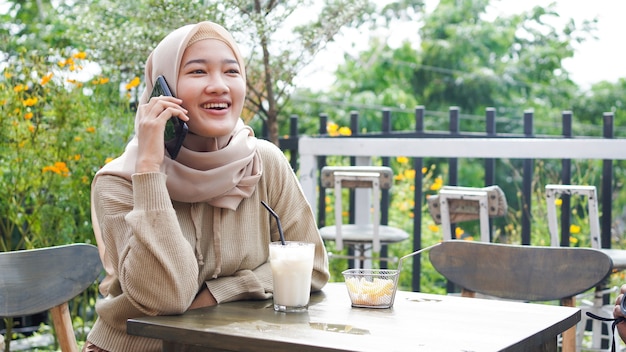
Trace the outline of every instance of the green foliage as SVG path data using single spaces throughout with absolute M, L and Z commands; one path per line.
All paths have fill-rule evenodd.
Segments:
M 353 57 L 345 56 L 345 62 L 336 71 L 337 82 L 330 91 L 322 94 L 319 99 L 333 102 L 335 108 L 339 102 L 345 111 L 358 107 L 379 110 L 382 106 L 408 113 L 394 118 L 394 126 L 412 126 L 411 109 L 420 104 L 433 111 L 441 111 L 457 105 L 465 115 L 483 115 L 486 107 L 496 107 L 498 114 L 517 120 L 525 111 L 533 110 L 539 120 L 554 124 L 561 111 L 570 110 L 575 106 L 584 109 L 584 104 L 576 104 L 577 88 L 562 65 L 563 60 L 573 56 L 573 43 L 582 41 L 589 37 L 594 29 L 594 22 L 588 21 L 577 27 L 571 20 L 561 28 L 552 25 L 559 16 L 551 6 L 535 8 L 525 13 L 493 18 L 487 16 L 488 0 L 462 1 L 443 0 L 439 2 L 437 8 L 422 20 L 424 24 L 414 36 L 421 39 L 417 48 L 414 41 L 407 41 L 397 48 L 391 48 L 384 40 L 372 38 L 368 49 Z M 366 121 L 378 119 L 375 112 L 361 112 Z M 506 124 L 502 124 L 501 132 L 511 132 Z M 308 92 L 302 92 L 302 96 L 313 98 Z M 614 89 L 616 98 L 620 90 Z M 549 129 L 540 133 L 555 132 Z M 365 128 L 371 131 L 371 124 Z
M 606 81 L 597 83 L 592 86 L 589 91 L 583 94 L 574 101 L 572 109 L 573 113 L 577 120 L 587 124 L 601 126 L 604 124 L 603 119 L 604 113 L 608 112 L 614 114 L 615 137 L 626 137 L 626 130 L 622 127 L 626 125 L 626 114 L 625 110 L 626 104 L 623 93 L 626 89 L 626 78 L 620 78 L 614 84 Z M 602 133 L 597 132 L 599 136 Z
M 207 20 L 223 23 L 226 13 L 220 10 L 217 2 L 201 1 L 142 0 L 124 1 L 96 0 L 80 2 L 68 12 L 76 19 L 67 21 L 73 24 L 69 35 L 86 48 L 91 50 L 94 54 L 94 58 L 110 72 L 116 80 L 127 81 L 136 76 L 143 77 L 145 60 L 160 40 L 173 30 L 186 24 Z
M 127 102 L 107 86 L 112 84 L 102 77 L 83 83 L 74 78 L 86 62 L 85 53 L 75 51 L 66 55 L 62 53 L 41 56 L 36 51 L 25 54 L 5 68 L 0 83 L 1 138 L 5 141 L 0 147 L 0 194 L 2 213 L 6 216 L 1 222 L 0 250 L 26 249 L 89 240 L 92 236 L 89 207 L 90 183 L 93 175 L 108 157 L 116 156 L 122 145 L 110 145 L 112 141 L 127 139 L 132 119 L 126 114 L 124 124 L 114 134 L 113 140 L 106 126 L 119 122 L 120 115 L 126 108 Z M 99 99 L 107 103 L 94 104 Z
M 289 115 L 281 114 L 284 105 L 288 103 L 293 86 L 293 79 L 337 33 L 342 27 L 362 21 L 362 16 L 373 11 L 373 7 L 368 0 L 324 1 L 317 16 L 301 16 L 307 11 L 316 11 L 312 1 L 288 1 L 254 2 L 237 0 L 221 1 L 201 1 L 141 0 L 126 2 L 99 0 L 81 2 L 70 11 L 76 18 L 73 22 L 71 37 L 93 51 L 96 59 L 123 82 L 135 77 L 141 77 L 146 57 L 161 39 L 168 33 L 184 24 L 208 20 L 221 24 L 232 33 L 246 58 L 248 84 L 245 119 L 256 117 L 266 121 L 272 141 L 277 142 L 279 123 L 287 120 Z
M 93 176 L 106 161 L 120 153 L 133 130 L 133 114 L 129 109 L 128 99 L 119 93 L 119 85 L 102 76 L 97 76 L 88 81 L 80 81 L 83 66 L 89 64 L 85 52 L 49 50 L 44 56 L 38 51 L 22 50 L 21 54 L 8 62 L 1 72 L 0 81 L 0 139 L 4 141 L 0 146 L 0 203 L 0 251 L 28 249 L 78 242 L 94 243 L 90 209 L 90 186 Z M 76 327 L 92 326 L 95 316 L 93 309 L 98 287 L 94 285 L 72 302 L 72 310 Z

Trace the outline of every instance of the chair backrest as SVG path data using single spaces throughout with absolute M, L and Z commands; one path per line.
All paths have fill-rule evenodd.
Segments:
M 546 194 L 546 199 L 548 222 L 549 231 L 551 236 L 551 246 L 560 246 L 557 214 L 555 201 L 558 195 L 564 194 L 571 195 L 578 195 L 587 197 L 588 203 L 588 212 L 591 247 L 601 249 L 600 224 L 598 213 L 598 204 L 596 187 L 587 185 L 563 185 L 549 184 L 545 186 Z
M 321 176 L 322 187 L 331 188 L 335 186 L 335 175 L 338 173 L 353 175 L 376 173 L 379 181 L 379 185 L 380 189 L 390 189 L 393 184 L 393 171 L 391 168 L 382 166 L 326 166 L 322 169 Z M 345 180 L 341 182 L 343 188 L 370 188 L 372 187 L 371 183 L 366 181 L 361 182 Z
M 594 287 L 607 277 L 611 273 L 613 265 L 610 257 L 601 251 L 592 248 L 546 247 L 501 244 L 457 240 L 446 241 L 430 250 L 430 260 L 435 269 L 448 279 L 467 290 L 491 296 L 507 299 L 530 301 L 548 301 L 571 297 Z
M 31 250 L 0 252 L 0 317 L 11 317 L 24 316 L 51 310 L 54 325 L 63 351 L 76 351 L 77 347 L 71 326 L 71 320 L 67 306 L 67 302 L 75 297 L 89 287 L 101 273 L 102 267 L 97 247 L 87 244 L 72 244 Z
M 328 188 L 334 188 L 335 198 L 334 211 L 335 215 L 336 237 L 335 241 L 337 250 L 341 250 L 343 247 L 342 235 L 343 209 L 341 193 L 341 188 L 370 188 L 372 198 L 371 202 L 373 209 L 371 222 L 373 226 L 373 235 L 372 250 L 380 253 L 381 245 L 379 237 L 380 225 L 380 190 L 392 188 L 393 181 L 393 172 L 391 168 L 382 166 L 327 166 L 322 169 L 321 174 L 322 186 Z M 368 205 L 366 209 L 369 216 L 369 208 L 370 201 L 365 201 Z
M 441 188 L 438 194 L 430 196 L 427 200 L 429 212 L 436 224 L 441 224 L 443 233 L 443 237 L 446 241 L 452 239 L 451 224 L 465 221 L 476 220 L 480 220 L 481 237 L 481 241 L 486 242 L 490 242 L 489 218 L 498 217 L 506 215 L 508 208 L 504 192 L 496 185 L 479 188 L 475 187 L 445 186 Z

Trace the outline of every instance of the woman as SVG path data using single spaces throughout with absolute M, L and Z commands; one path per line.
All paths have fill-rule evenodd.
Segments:
M 268 243 L 280 240 L 277 225 L 260 201 L 265 201 L 279 214 L 286 240 L 311 242 L 317 244 L 312 275 L 312 290 L 320 290 L 329 279 L 327 256 L 311 210 L 285 157 L 273 144 L 255 138 L 252 131 L 240 118 L 244 103 L 246 86 L 244 61 L 231 35 L 219 25 L 208 22 L 178 28 L 164 38 L 148 58 L 145 71 L 146 89 L 142 95 L 135 119 L 136 134 L 121 156 L 104 167 L 95 177 L 92 186 L 92 210 L 94 230 L 107 275 L 99 287 L 103 297 L 96 305 L 98 318 L 88 337 L 84 351 L 160 351 L 160 341 L 126 335 L 126 321 L 130 318 L 149 315 L 179 314 L 191 309 L 237 300 L 271 298 L 272 278 L 268 260 Z M 175 161 L 165 152 L 163 135 L 167 120 L 174 116 L 187 123 L 190 130 Z M 160 75 L 164 76 L 175 98 L 162 96 L 149 99 L 155 80 Z

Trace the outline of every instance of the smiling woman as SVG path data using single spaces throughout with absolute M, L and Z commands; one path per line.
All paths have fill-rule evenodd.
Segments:
M 211 21 L 180 27 L 164 38 L 149 56 L 146 65 L 146 88 L 139 102 L 135 118 L 135 135 L 120 157 L 112 161 L 97 173 L 92 184 L 92 213 L 94 231 L 107 275 L 100 285 L 100 290 L 107 298 L 96 303 L 98 318 L 89 335 L 86 350 L 123 351 L 161 351 L 160 340 L 127 335 L 125 323 L 128 319 L 145 316 L 179 314 L 192 309 L 243 299 L 268 299 L 273 295 L 272 274 L 268 260 L 270 243 L 279 240 L 279 231 L 261 205 L 263 200 L 281 217 L 286 240 L 315 243 L 314 262 L 310 275 L 310 291 L 320 290 L 329 279 L 327 255 L 309 205 L 306 201 L 294 172 L 280 149 L 268 141 L 256 139 L 252 130 L 241 118 L 246 89 L 244 61 L 234 40 L 224 28 Z M 165 123 L 175 116 L 188 124 L 189 131 L 176 158 L 171 158 L 164 147 Z M 151 95 L 155 79 L 165 77 L 173 96 Z
M 241 114 L 245 97 L 245 80 L 239 62 L 231 48 L 222 41 L 214 39 L 200 40 L 189 44 L 182 59 L 177 88 L 177 96 L 184 102 L 180 105 L 187 110 L 190 117 L 189 124 L 191 132 L 184 145 L 190 149 L 206 151 L 208 147 L 205 143 L 207 137 L 218 137 L 230 133 L 234 128 Z

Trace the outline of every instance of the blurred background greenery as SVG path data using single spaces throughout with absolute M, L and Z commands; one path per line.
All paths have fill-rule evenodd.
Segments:
M 232 31 L 245 53 L 248 70 L 248 98 L 244 117 L 260 136 L 263 125 L 267 126 L 270 141 L 289 134 L 289 116 L 299 115 L 299 134 L 317 135 L 320 114 L 328 114 L 330 134 L 349 134 L 350 112 L 360 112 L 360 133 L 380 131 L 381 109 L 392 110 L 392 130 L 415 130 L 414 107 L 421 104 L 427 108 L 426 131 L 448 130 L 447 110 L 451 105 L 461 108 L 461 131 L 483 132 L 485 107 L 496 107 L 499 133 L 521 133 L 523 112 L 534 110 L 536 134 L 561 135 L 561 111 L 574 112 L 574 135 L 601 136 L 603 112 L 614 113 L 615 137 L 625 137 L 626 116 L 622 108 L 626 77 L 579 88 L 562 63 L 573 56 L 575 44 L 593 38 L 597 19 L 582 22 L 566 21 L 561 27 L 550 24 L 559 14 L 552 5 L 488 19 L 489 0 L 441 0 L 430 13 L 422 0 L 380 1 L 357 0 L 253 1 L 84 0 L 64 1 L 38 0 L 4 0 L 0 17 L 0 209 L 0 252 L 77 242 L 94 243 L 89 210 L 90 182 L 97 169 L 122 152 L 133 131 L 134 108 L 143 86 L 143 65 L 151 49 L 170 31 L 186 23 L 212 19 Z M 356 55 L 345 55 L 335 74 L 336 82 L 322 91 L 297 85 L 297 75 L 344 31 L 373 29 L 401 21 L 422 24 L 401 46 L 391 47 L 384 37 L 371 36 L 368 47 Z M 439 160 L 427 160 L 425 170 L 412 170 L 409 161 L 400 157 L 392 161 L 396 176 L 389 222 L 412 233 L 412 217 L 415 211 L 424 212 L 423 245 L 440 241 L 440 230 L 432 223 L 423 205 L 413 205 L 411 175 L 417 172 L 424 176 L 424 194 L 433 194 L 447 179 L 446 169 Z M 532 239 L 538 244 L 547 244 L 545 208 L 540 184 L 559 182 L 558 169 L 547 161 L 536 164 L 536 193 L 533 217 L 538 222 Z M 85 333 L 94 320 L 93 303 L 97 295 L 96 285 L 72 303 L 76 331 Z M 519 205 L 509 198 L 511 210 L 497 234 L 513 243 L 519 235 Z M 445 282 L 424 259 L 421 288 L 427 292 L 445 293 Z M 575 183 L 596 185 L 600 182 L 595 161 L 576 162 Z M 462 162 L 460 179 L 464 185 L 482 185 L 482 166 L 469 159 Z M 626 198 L 622 189 L 624 164 L 615 162 L 615 214 L 620 218 Z M 585 214 L 577 214 L 572 244 L 587 247 Z M 514 180 L 519 166 L 510 161 L 501 178 Z M 333 280 L 339 281 L 345 263 L 332 262 Z M 457 229 L 466 240 L 478 231 L 470 225 Z M 391 249 L 400 256 L 412 251 L 409 242 Z M 410 288 L 410 269 L 402 272 L 401 287 Z M 345 164 L 348 160 L 329 158 L 329 164 Z M 613 247 L 623 247 L 621 232 Z M 520 192 L 512 181 L 507 192 Z M 317 14 L 302 19 L 302 10 Z M 42 350 L 55 350 L 54 344 Z

